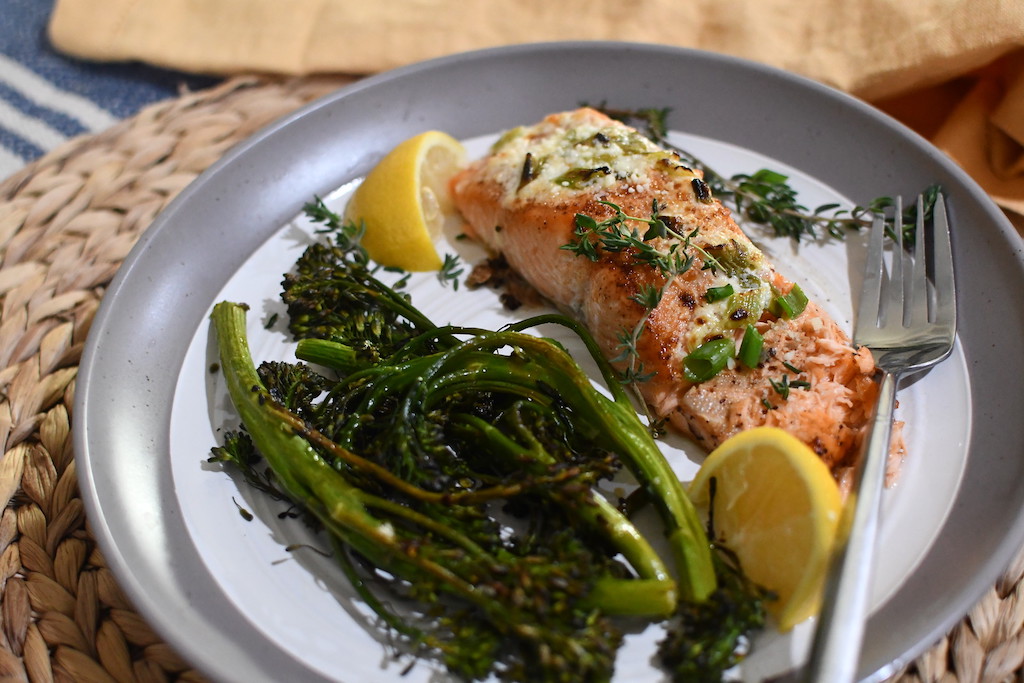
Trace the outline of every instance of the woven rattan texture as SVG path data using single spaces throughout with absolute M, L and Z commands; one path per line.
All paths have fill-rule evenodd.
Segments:
M 91 536 L 79 494 L 70 437 L 72 394 L 82 346 L 104 289 L 143 230 L 179 191 L 235 143 L 297 107 L 347 82 L 341 78 L 274 81 L 245 78 L 153 106 L 100 135 L 75 140 L 0 183 L 0 444 L 4 453 L 0 461 L 0 589 L 0 676 L 3 680 L 128 681 L 196 680 L 200 678 L 143 622 L 122 593 Z
M 72 397 L 81 349 L 104 289 L 141 233 L 176 194 L 234 144 L 293 109 L 348 82 L 345 78 L 277 80 L 253 77 L 234 79 L 216 88 L 155 105 L 102 134 L 73 140 L 0 184 L 0 452 L 0 681 L 131 681 L 202 680 L 202 676 L 174 653 L 134 610 L 106 565 L 91 535 L 79 493 L 70 438 Z M 1024 657 L 1024 597 L 1021 582 L 1024 566 L 1019 560 L 953 632 L 896 678 L 901 681 L 1022 681 L 1019 671 Z

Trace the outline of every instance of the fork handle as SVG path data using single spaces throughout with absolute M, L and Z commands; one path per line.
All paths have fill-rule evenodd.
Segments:
M 854 681 L 868 614 L 874 552 L 878 531 L 882 494 L 890 445 L 896 390 L 896 375 L 883 370 L 874 414 L 865 441 L 863 452 L 839 520 L 835 544 L 825 585 L 821 611 L 804 677 L 808 683 L 841 683 Z

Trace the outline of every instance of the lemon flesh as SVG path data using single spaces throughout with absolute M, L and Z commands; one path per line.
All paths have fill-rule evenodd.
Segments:
M 440 269 L 442 262 L 434 243 L 449 215 L 454 211 L 448 188 L 449 181 L 465 162 L 465 149 L 459 141 L 440 131 L 428 131 L 402 142 L 391 151 L 374 167 L 355 191 L 346 208 L 345 218 L 365 227 L 361 243 L 373 260 L 382 265 L 410 271 L 427 271 Z
M 766 606 L 783 632 L 819 611 L 824 580 L 835 536 L 842 503 L 839 489 L 828 468 L 805 444 L 783 430 L 772 427 L 759 427 L 741 433 L 727 440 L 707 457 L 689 488 L 691 499 L 700 509 L 709 510 L 711 481 L 716 481 L 712 515 L 715 538 L 735 553 L 742 569 L 753 582 L 775 593 L 777 600 L 768 601 Z

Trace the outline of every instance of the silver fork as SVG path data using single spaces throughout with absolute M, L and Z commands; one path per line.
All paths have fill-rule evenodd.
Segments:
M 887 278 L 884 260 L 884 219 L 876 215 L 869 238 L 865 274 L 855 325 L 854 342 L 871 350 L 881 374 L 875 412 L 866 437 L 864 449 L 839 522 L 836 545 L 826 583 L 821 612 L 804 678 L 815 683 L 841 683 L 854 680 L 869 608 L 868 602 L 874 549 L 877 536 L 898 380 L 901 376 L 929 368 L 951 354 L 956 332 L 956 304 L 953 265 L 944 197 L 940 194 L 934 203 L 932 240 L 926 241 L 923 198 L 918 196 L 914 243 L 909 250 L 904 249 L 901 202 L 897 199 L 894 226 L 896 241 Z M 930 245 L 932 266 L 928 268 Z

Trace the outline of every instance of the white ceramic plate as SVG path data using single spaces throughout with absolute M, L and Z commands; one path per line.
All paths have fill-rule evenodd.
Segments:
M 957 232 L 957 260 L 966 307 L 960 345 L 953 358 L 900 393 L 911 453 L 898 486 L 886 498 L 886 525 L 861 673 L 878 675 L 919 651 L 960 616 L 994 579 L 1021 539 L 1021 509 L 1020 462 L 1003 454 L 1020 451 L 1021 427 L 1009 418 L 1021 397 L 1006 380 L 1020 364 L 1020 313 L 1002 304 L 1022 279 L 1019 239 L 976 187 L 922 140 L 850 98 L 779 72 L 703 53 L 616 44 L 568 44 L 504 49 L 442 60 L 378 77 L 319 102 L 249 141 L 197 181 L 160 217 L 128 260 L 104 301 L 82 363 L 75 428 L 83 491 L 94 528 L 110 562 L 141 610 L 170 641 L 210 675 L 227 680 L 397 680 L 402 666 L 387 665 L 387 652 L 330 562 L 312 553 L 286 554 L 284 546 L 306 536 L 301 526 L 277 520 L 278 508 L 202 462 L 230 413 L 223 390 L 206 371 L 212 359 L 204 320 L 211 304 L 223 297 L 249 302 L 256 358 L 287 357 L 286 335 L 262 329 L 263 314 L 275 308 L 279 280 L 308 238 L 297 209 L 316 193 L 341 206 L 346 187 L 397 141 L 430 127 L 465 138 L 492 133 L 586 101 L 608 101 L 616 106 L 673 106 L 672 127 L 686 131 L 676 141 L 725 172 L 789 168 L 807 206 L 834 200 L 862 202 L 881 194 L 912 193 L 935 181 L 946 187 L 955 224 L 972 226 L 968 240 Z M 773 260 L 848 326 L 852 309 L 851 280 L 860 270 L 861 240 L 796 246 L 751 230 Z M 495 326 L 509 320 L 492 293 L 442 290 L 430 276 L 420 277 L 412 285 L 414 300 L 437 320 Z M 806 626 L 790 637 L 767 636 L 742 674 L 750 681 L 785 670 L 800 658 L 806 639 Z M 660 680 L 647 661 L 655 632 L 630 637 L 616 680 Z M 669 454 L 682 477 L 691 476 L 701 455 L 676 439 Z M 257 522 L 245 523 L 238 514 L 235 500 L 257 514 Z M 427 666 L 413 669 L 414 680 L 435 680 Z M 979 303 L 975 273 L 990 279 Z
M 287 504 L 273 503 L 217 467 L 203 466 L 211 445 L 219 443 L 225 428 L 238 426 L 222 376 L 208 371 L 218 360 L 208 323 L 202 323 L 191 342 L 179 377 L 171 414 L 170 466 L 178 502 L 191 537 L 209 570 L 237 609 L 270 639 L 294 651 L 325 676 L 364 681 L 391 681 L 407 662 L 399 660 L 384 666 L 378 632 L 363 621 L 360 601 L 353 598 L 339 569 L 313 549 L 329 547 L 322 539 L 312 539 L 300 521 L 278 517 Z M 911 452 L 900 481 L 887 495 L 872 602 L 878 606 L 908 576 L 938 532 L 954 499 L 966 458 L 969 413 L 966 366 L 959 348 L 953 358 L 901 393 L 900 419 L 907 421 L 906 436 Z M 293 348 L 283 324 L 286 313 L 279 300 L 281 276 L 315 237 L 313 225 L 301 217 L 281 229 L 242 266 L 215 299 L 249 303 L 249 337 L 256 359 L 294 361 Z M 862 271 L 863 236 L 801 244 L 769 235 L 763 227 L 746 228 L 785 275 L 800 281 L 807 292 L 849 330 L 853 303 L 849 273 Z M 546 310 L 504 311 L 496 291 L 443 287 L 434 274 L 415 274 L 408 285 L 414 303 L 436 322 L 494 328 Z M 792 168 L 729 145 L 685 135 L 672 135 L 672 141 L 728 175 L 771 168 L 788 174 L 803 203 L 812 206 L 847 200 Z M 788 637 L 768 631 L 742 669 L 747 681 L 785 672 L 801 659 L 812 626 L 809 621 Z M 648 663 L 661 630 L 654 627 L 628 638 L 628 651 L 646 656 L 622 655 L 616 681 L 658 680 L 660 672 Z M 662 445 L 680 477 L 690 481 L 705 453 L 686 439 L 670 438 Z M 437 246 L 444 252 L 460 256 L 468 266 L 486 257 L 481 249 L 456 238 L 461 227 L 454 224 Z M 578 340 L 556 327 L 543 332 L 557 337 L 582 360 L 587 353 Z M 437 671 L 423 664 L 402 679 L 411 681 L 437 680 Z M 328 198 L 328 205 L 340 214 L 353 187 L 352 183 Z M 286 545 L 309 544 L 294 561 L 286 561 Z M 259 511 L 258 521 L 248 522 L 238 513 L 238 504 Z M 487 149 L 490 139 L 466 141 L 470 154 Z M 942 413 L 952 418 L 928 425 L 927 413 Z M 279 323 L 267 331 L 265 322 L 275 314 Z M 244 582 L 235 575 L 239 566 L 247 567 Z M 936 453 L 934 458 L 915 457 L 922 453 Z M 308 633 L 331 635 L 312 640 Z

